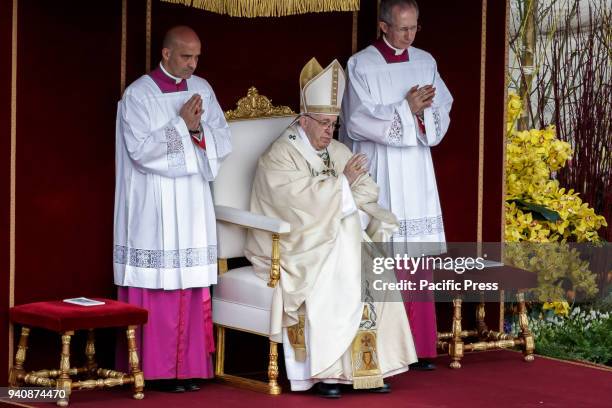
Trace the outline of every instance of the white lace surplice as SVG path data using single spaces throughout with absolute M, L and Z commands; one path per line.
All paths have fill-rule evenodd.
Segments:
M 370 173 L 380 187 L 379 203 L 393 212 L 400 222 L 400 230 L 392 237 L 395 242 L 445 242 L 443 223 L 430 147 L 439 144 L 448 129 L 450 121 L 449 114 L 453 99 L 437 71 L 435 60 L 429 53 L 413 47 L 408 49 L 410 60 L 406 62 L 388 64 L 373 45 L 349 58 L 347 70 L 349 82 L 342 106 L 342 120 L 344 124 L 341 133 L 341 140 L 358 152 L 364 153 L 369 157 Z M 424 86 L 432 83 L 437 90 L 432 107 L 425 109 L 424 116 L 425 135 L 420 131 L 416 117 L 412 115 L 405 97 L 409 89 L 415 85 Z

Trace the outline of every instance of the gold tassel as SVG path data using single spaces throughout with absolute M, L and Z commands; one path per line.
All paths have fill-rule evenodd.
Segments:
M 317 12 L 350 11 L 359 11 L 359 0 L 161 0 L 165 2 L 184 5 L 205 10 L 219 14 L 226 14 L 233 17 L 276 17 Z

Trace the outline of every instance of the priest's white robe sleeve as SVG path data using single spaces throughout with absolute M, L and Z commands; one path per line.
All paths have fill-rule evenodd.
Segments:
M 198 149 L 198 160 L 203 177 L 208 181 L 212 181 L 216 177 L 222 160 L 232 151 L 231 144 L 230 130 L 223 113 L 211 87 L 210 92 L 201 122 L 203 132 L 206 144 L 206 150 Z
M 162 126 L 156 129 L 151 129 L 148 111 L 138 99 L 130 95 L 125 95 L 119 105 L 118 124 L 123 136 L 126 147 L 127 153 L 137 169 L 144 173 L 152 173 L 171 178 L 197 174 L 199 171 L 195 148 L 185 122 L 181 117 L 177 116 Z
M 436 95 L 433 101 L 432 106 L 424 110 L 424 123 L 426 131 L 424 135 L 420 135 L 419 140 L 424 144 L 428 146 L 435 146 L 441 142 L 448 129 L 450 122 L 450 112 L 453 100 L 452 96 L 437 71 L 435 74 L 434 86 L 436 90 Z
M 354 199 L 352 193 L 348 180 L 343 174 L 340 175 L 342 186 L 342 212 L 343 218 L 351 214 L 356 211 L 357 211 L 357 207 Z

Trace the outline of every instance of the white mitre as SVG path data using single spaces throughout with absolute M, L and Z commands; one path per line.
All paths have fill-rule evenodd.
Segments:
M 332 61 L 324 70 L 316 59 L 312 58 L 303 68 L 300 75 L 300 105 L 301 113 L 313 113 L 333 115 L 339 115 L 343 95 L 345 90 L 346 78 L 344 71 L 340 63 L 336 60 Z

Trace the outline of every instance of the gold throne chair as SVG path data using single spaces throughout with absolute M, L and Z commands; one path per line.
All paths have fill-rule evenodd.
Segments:
M 296 114 L 286 107 L 274 107 L 266 97 L 259 95 L 255 88 L 250 88 L 247 96 L 239 100 L 237 109 L 225 113 L 231 130 L 232 152 L 225 160 L 213 184 L 213 195 L 216 213 L 219 266 L 218 283 L 212 289 L 212 309 L 217 338 L 216 347 L 215 375 L 217 379 L 232 385 L 274 395 L 281 394 L 281 388 L 278 384 L 277 342 L 269 341 L 268 381 L 264 382 L 225 373 L 225 355 L 232 351 L 225 348 L 225 332 L 229 329 L 270 337 L 270 314 L 273 292 L 280 278 L 280 262 L 279 241 L 290 229 L 290 225 L 285 221 L 249 212 L 252 184 L 258 159 L 294 119 Z M 228 269 L 228 259 L 243 257 L 247 232 L 250 227 L 268 232 L 272 241 L 272 265 L 268 283 L 256 276 L 251 266 Z

